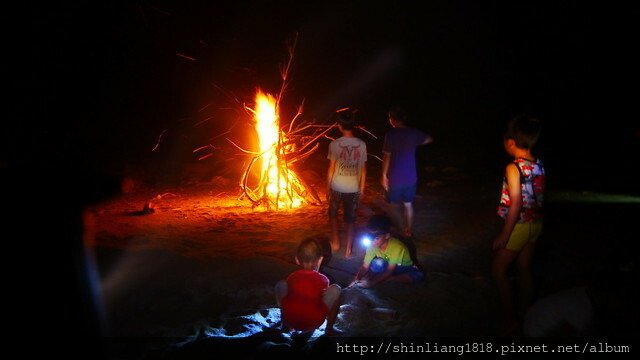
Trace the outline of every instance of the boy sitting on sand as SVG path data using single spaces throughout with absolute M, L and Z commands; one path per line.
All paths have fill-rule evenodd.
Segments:
M 350 286 L 357 286 L 365 288 L 369 288 L 382 282 L 389 280 L 394 280 L 407 283 L 416 283 L 424 280 L 424 274 L 412 261 L 409 250 L 403 242 L 391 236 L 390 232 L 391 226 L 391 219 L 384 215 L 374 215 L 369 220 L 367 227 L 372 239 L 372 244 L 366 251 L 363 263 Z
M 275 289 L 276 301 L 281 310 L 281 315 L 283 324 L 293 330 L 304 332 L 311 332 L 320 327 L 327 320 L 325 334 L 330 335 L 340 334 L 338 330 L 334 329 L 334 325 L 339 306 L 341 290 L 340 286 L 336 284 L 330 284 L 329 279 L 323 274 L 318 271 L 323 259 L 322 248 L 319 242 L 313 238 L 307 238 L 300 243 L 297 250 L 296 263 L 302 267 L 289 275 L 286 280 L 282 280 L 277 283 Z

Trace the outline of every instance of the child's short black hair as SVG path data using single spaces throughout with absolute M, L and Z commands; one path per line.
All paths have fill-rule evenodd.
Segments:
M 369 220 L 367 226 L 368 230 L 374 232 L 378 232 L 389 233 L 391 229 L 391 220 L 388 216 L 380 214 L 372 216 Z
M 344 109 L 337 110 L 335 115 L 336 121 L 344 130 L 352 130 L 355 126 L 355 120 L 354 111 L 348 107 Z
M 523 149 L 531 149 L 536 143 L 540 134 L 541 128 L 540 121 L 536 118 L 527 114 L 520 114 L 511 119 L 508 124 L 504 139 L 513 139 L 517 147 Z
M 397 106 L 396 106 L 389 108 L 388 115 L 393 118 L 397 121 L 404 123 L 406 122 L 406 112 L 404 108 Z
M 318 261 L 323 254 L 322 248 L 319 242 L 314 237 L 310 237 L 301 241 L 298 247 L 296 255 L 300 263 L 312 263 Z

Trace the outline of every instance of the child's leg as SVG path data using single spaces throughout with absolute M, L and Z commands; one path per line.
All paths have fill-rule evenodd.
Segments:
M 356 209 L 359 201 L 357 193 L 350 193 L 346 194 L 342 194 L 343 202 L 342 204 L 343 208 L 343 215 L 347 228 L 345 257 L 348 258 L 351 256 L 352 249 L 352 245 L 354 234 L 354 225 L 356 218 Z
M 531 261 L 534 253 L 535 245 L 535 241 L 529 241 L 523 248 L 519 254 L 516 261 L 518 272 L 518 278 L 520 294 L 520 305 L 519 312 L 523 315 L 531 305 L 533 301 L 534 284 L 533 283 L 533 275 L 531 269 Z
M 328 214 L 330 219 L 331 235 L 330 241 L 331 249 L 332 253 L 338 251 L 340 247 L 339 230 L 339 226 L 337 217 L 339 208 L 341 203 L 341 193 L 331 190 L 330 189 L 329 204 Z
M 353 241 L 355 230 L 355 228 L 354 223 L 348 223 L 347 226 L 347 235 L 346 244 L 345 257 L 347 258 L 351 257 L 352 249 L 353 245 Z
M 511 290 L 507 273 L 509 267 L 518 255 L 518 252 L 505 249 L 500 249 L 495 253 L 492 265 L 492 275 L 496 283 L 498 290 L 498 294 L 500 299 L 500 303 L 502 307 L 502 313 L 503 319 L 510 327 L 515 320 L 513 312 Z
M 325 333 L 328 335 L 332 335 L 338 332 L 335 328 L 334 330 L 334 325 L 340 305 L 341 287 L 336 284 L 332 284 L 326 291 L 323 296 L 323 301 L 327 306 L 328 310 L 327 319 L 327 323 Z
M 340 248 L 339 227 L 338 221 L 336 217 L 332 217 L 330 218 L 331 230 L 331 239 L 330 241 L 331 251 L 334 252 L 338 251 Z
M 401 191 L 400 199 L 402 203 L 403 207 L 403 219 L 404 221 L 402 229 L 401 227 L 402 236 L 411 238 L 413 236 L 412 229 L 414 216 L 413 203 L 416 193 L 416 184 L 411 186 L 402 186 Z
M 404 222 L 402 230 L 402 235 L 406 237 L 412 237 L 413 235 L 412 231 L 413 217 L 414 219 L 413 207 L 412 202 L 403 202 L 403 214 Z

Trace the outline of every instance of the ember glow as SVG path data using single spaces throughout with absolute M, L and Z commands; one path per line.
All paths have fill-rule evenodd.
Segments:
M 280 128 L 279 116 L 277 112 L 277 102 L 273 96 L 258 90 L 255 100 L 255 109 L 250 109 L 254 115 L 255 127 L 259 140 L 260 152 L 252 161 L 241 183 L 250 200 L 256 205 L 265 205 L 268 209 L 273 206 L 277 209 L 282 208 L 297 208 L 303 204 L 307 190 L 304 184 L 290 167 L 286 160 L 289 155 L 295 154 L 295 145 L 287 139 L 286 135 Z M 261 162 L 260 180 L 255 190 L 247 191 L 246 183 L 249 169 L 258 158 Z

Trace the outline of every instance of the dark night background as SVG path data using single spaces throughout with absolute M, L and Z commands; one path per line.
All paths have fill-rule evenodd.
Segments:
M 10 103 L 3 122 L 2 171 L 17 182 L 8 195 L 17 200 L 13 215 L 36 223 L 24 237 L 20 251 L 24 255 L 34 242 L 47 241 L 32 267 L 48 269 L 49 280 L 34 275 L 17 285 L 32 292 L 40 284 L 72 288 L 67 295 L 45 301 L 35 317 L 56 323 L 70 318 L 80 334 L 86 334 L 84 323 L 91 320 L 80 289 L 55 274 L 74 275 L 69 255 L 78 249 L 59 244 L 79 233 L 81 225 L 75 216 L 84 205 L 117 193 L 120 178 L 139 166 L 149 169 L 153 181 L 168 180 L 186 162 L 197 161 L 191 149 L 215 141 L 210 138 L 227 130 L 239 117 L 242 103 L 251 103 L 257 86 L 275 94 L 281 85 L 277 67 L 287 59 L 286 41 L 297 31 L 300 35 L 289 89 L 283 103 L 283 112 L 290 115 L 304 98 L 306 120 L 326 124 L 332 111 L 343 106 L 355 106 L 364 125 L 380 135 L 387 129 L 386 110 L 390 105 L 403 105 L 416 125 L 433 135 L 437 142 L 420 159 L 433 164 L 457 166 L 472 174 L 493 174 L 498 180 L 506 159 L 501 142 L 503 123 L 519 112 L 532 112 L 544 122 L 538 152 L 546 162 L 550 189 L 639 194 L 637 176 L 640 137 L 637 117 L 625 104 L 636 104 L 637 63 L 631 55 L 637 41 L 632 31 L 632 11 L 606 3 L 517 1 L 486 4 L 454 1 L 388 2 L 277 1 L 155 1 L 119 2 L 59 2 L 38 6 L 29 4 L 14 10 L 18 20 L 6 31 L 16 43 L 9 58 L 9 77 L 17 80 L 11 92 L 20 95 Z M 196 128 L 192 125 L 205 118 L 198 110 L 211 103 L 205 114 L 215 118 Z M 151 151 L 163 130 L 167 130 L 159 151 Z M 196 62 L 177 56 L 176 52 L 195 58 Z
M 470 1 L 385 2 L 376 5 L 366 2 L 286 1 L 207 1 L 179 3 L 146 1 L 83 5 L 67 3 L 24 9 L 25 21 L 19 35 L 23 49 L 16 54 L 24 70 L 18 90 L 27 93 L 7 121 L 10 130 L 19 130 L 7 139 L 8 165 L 54 169 L 72 168 L 118 173 L 126 162 L 157 162 L 161 172 L 171 171 L 176 163 L 195 158 L 189 150 L 208 142 L 198 133 L 220 134 L 235 120 L 242 103 L 251 103 L 256 86 L 275 94 L 280 86 L 278 66 L 286 60 L 286 42 L 296 31 L 300 34 L 290 86 L 283 104 L 284 116 L 305 99 L 304 118 L 325 124 L 331 111 L 344 105 L 359 108 L 364 125 L 380 134 L 386 129 L 385 109 L 396 103 L 405 106 L 415 124 L 434 135 L 441 145 L 433 159 L 463 166 L 502 168 L 501 126 L 516 113 L 531 112 L 544 120 L 544 132 L 539 149 L 559 187 L 580 187 L 590 190 L 637 190 L 630 180 L 638 152 L 638 123 L 622 112 L 625 102 L 635 91 L 623 89 L 637 80 L 637 68 L 628 53 L 631 37 L 625 9 L 583 2 L 526 2 L 479 4 Z M 198 110 L 208 104 L 214 118 L 196 129 L 192 126 L 200 120 Z M 150 152 L 162 131 L 167 129 L 160 152 Z M 177 56 L 176 52 L 195 58 L 196 62 Z

